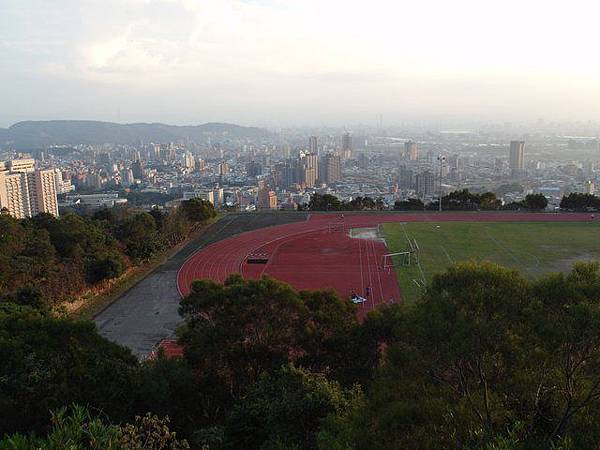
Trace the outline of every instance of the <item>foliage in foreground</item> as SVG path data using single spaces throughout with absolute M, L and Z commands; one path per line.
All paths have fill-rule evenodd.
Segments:
M 47 412 L 71 403 L 88 405 L 87 411 L 101 411 L 101 427 L 93 414 L 82 421 L 98 428 L 98 443 L 119 435 L 115 445 L 124 445 L 123 436 L 138 444 L 155 419 L 147 411 L 172 421 L 158 426 L 160 439 L 186 439 L 192 448 L 229 449 L 489 449 L 587 449 L 600 447 L 600 265 L 578 263 L 569 274 L 552 274 L 531 282 L 515 271 L 490 264 L 461 263 L 434 277 L 422 298 L 412 305 L 386 305 L 372 312 L 362 323 L 356 320 L 354 305 L 329 291 L 299 292 L 273 279 L 245 280 L 235 275 L 222 284 L 199 280 L 180 307 L 186 323 L 179 332 L 184 358 L 137 363 L 127 351 L 100 338 L 91 325 L 54 318 L 46 312 L 6 303 L 0 310 L 0 358 L 8 364 L 0 366 L 0 433 L 35 432 L 44 443 L 56 436 L 56 418 L 52 423 Z M 70 434 L 80 448 L 94 448 L 84 435 Z
M 51 413 L 51 428 L 46 437 L 38 437 L 32 434 L 28 435 L 15 434 L 4 438 L 0 441 L 0 450 L 129 450 L 185 450 L 190 448 L 187 441 L 177 439 L 176 434 L 170 431 L 168 418 L 160 418 L 149 413 L 142 417 L 136 416 L 134 423 L 129 423 L 119 426 L 107 423 L 99 417 L 92 414 L 89 409 L 76 405 L 68 409 L 64 407 Z

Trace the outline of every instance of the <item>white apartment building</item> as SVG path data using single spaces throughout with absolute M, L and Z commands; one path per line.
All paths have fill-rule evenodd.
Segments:
M 36 170 L 34 159 L 19 159 L 0 164 L 0 209 L 6 208 L 12 216 L 19 219 L 34 216 L 40 213 L 48 213 L 58 217 L 58 209 L 56 175 L 54 170 Z

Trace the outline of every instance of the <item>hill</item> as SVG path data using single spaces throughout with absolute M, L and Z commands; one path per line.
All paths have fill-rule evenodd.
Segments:
M 46 147 L 52 145 L 100 144 L 108 143 L 119 144 L 132 144 L 138 142 L 154 142 L 163 143 L 186 139 L 196 142 L 206 142 L 210 137 L 213 141 L 235 139 L 259 139 L 267 137 L 271 134 L 265 129 L 253 127 L 247 127 L 225 123 L 209 123 L 193 126 L 177 126 L 158 123 L 144 123 L 120 124 L 108 122 L 80 120 L 53 120 L 51 121 L 25 121 L 14 124 L 7 129 L 0 129 L 0 143 L 9 143 L 17 149 L 33 149 Z

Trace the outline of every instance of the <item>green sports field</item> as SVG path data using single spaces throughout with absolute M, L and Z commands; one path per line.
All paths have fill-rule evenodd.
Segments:
M 414 301 L 418 296 L 424 281 L 428 282 L 433 274 L 442 271 L 450 264 L 461 261 L 489 261 L 505 266 L 519 269 L 525 276 L 534 277 L 544 273 L 570 270 L 574 262 L 582 260 L 600 260 L 600 222 L 542 223 L 527 222 L 499 223 L 470 222 L 412 222 L 408 223 L 387 223 L 382 225 L 386 241 L 390 252 L 401 252 L 410 250 L 409 239 L 419 247 L 419 264 L 415 264 L 413 260 L 409 266 L 401 266 L 399 257 L 395 258 L 396 269 L 403 297 L 408 302 Z

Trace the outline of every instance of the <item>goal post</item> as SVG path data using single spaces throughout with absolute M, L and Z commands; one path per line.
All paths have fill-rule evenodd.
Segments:
M 396 265 L 403 266 L 410 265 L 411 261 L 411 251 L 406 251 L 402 252 L 396 252 L 383 255 L 383 268 L 386 269 L 390 267 L 396 267 Z M 398 262 L 398 264 L 395 264 L 394 256 Z

